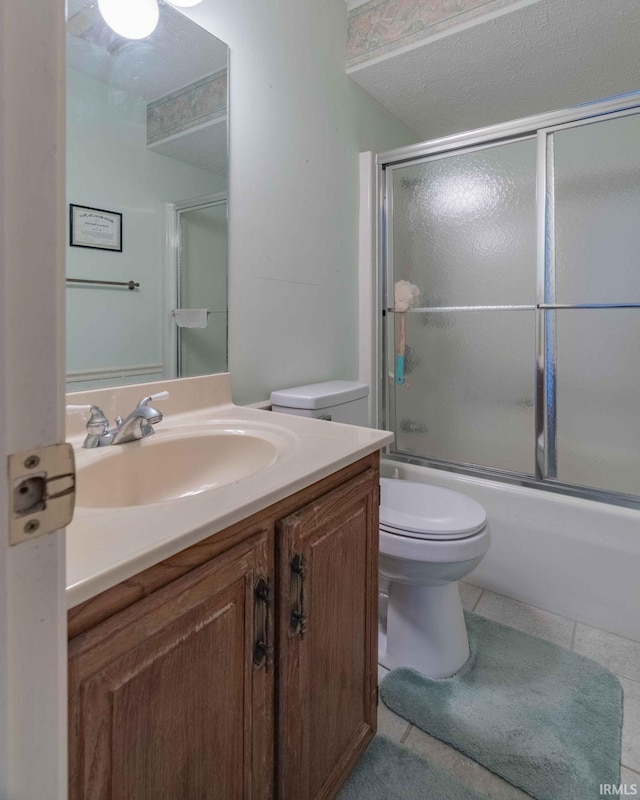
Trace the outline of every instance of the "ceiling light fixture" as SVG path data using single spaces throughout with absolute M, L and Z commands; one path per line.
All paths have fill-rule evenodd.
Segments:
M 98 0 L 98 7 L 107 24 L 117 33 L 125 38 L 137 40 L 145 38 L 155 30 L 159 19 L 159 9 L 157 0 Z

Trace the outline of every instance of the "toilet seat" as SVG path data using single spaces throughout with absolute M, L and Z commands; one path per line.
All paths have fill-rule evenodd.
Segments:
M 402 537 L 434 541 L 452 541 L 470 538 L 481 532 L 487 525 L 486 513 L 483 507 L 473 499 L 461 493 L 441 487 L 401 480 L 381 478 L 380 531 Z
M 471 538 L 485 528 L 483 526 L 471 532 L 460 532 L 454 531 L 450 533 L 436 533 L 425 531 L 418 532 L 414 531 L 410 532 L 402 529 L 380 524 L 379 530 L 399 537 L 427 541 L 456 541 Z

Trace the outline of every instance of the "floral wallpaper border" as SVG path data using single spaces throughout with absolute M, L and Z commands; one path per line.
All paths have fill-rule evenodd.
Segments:
M 147 145 L 151 144 L 191 128 L 224 116 L 227 112 L 227 70 L 225 69 L 202 79 L 147 105 Z
M 348 16 L 347 68 L 351 68 L 389 53 L 399 48 L 409 46 L 436 34 L 458 26 L 495 11 L 499 11 L 513 5 L 521 5 L 521 0 L 371 0 L 350 10 Z

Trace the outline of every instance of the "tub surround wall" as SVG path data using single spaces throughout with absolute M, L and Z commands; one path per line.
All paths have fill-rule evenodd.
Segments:
M 640 584 L 637 577 L 640 571 L 640 511 L 594 502 L 413 465 L 407 465 L 384 459 L 381 473 L 391 477 L 397 467 L 401 478 L 450 488 L 471 496 L 484 506 L 491 528 L 492 546 L 482 562 L 466 580 L 478 586 L 564 616 L 640 641 Z

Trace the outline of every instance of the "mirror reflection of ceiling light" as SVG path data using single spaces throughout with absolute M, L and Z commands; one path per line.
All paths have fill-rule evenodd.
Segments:
M 105 21 L 118 34 L 126 38 L 136 40 L 146 38 L 155 30 L 159 19 L 159 9 L 157 0 L 98 0 L 98 7 Z M 168 4 L 177 8 L 188 8 L 199 4 L 203 0 L 167 0 Z
M 167 0 L 168 3 L 173 6 L 179 8 L 185 8 L 194 6 L 203 1 L 201 0 Z
M 146 38 L 155 30 L 159 19 L 159 10 L 157 0 L 98 0 L 98 7 L 105 21 L 118 34 L 126 38 L 136 40 Z

